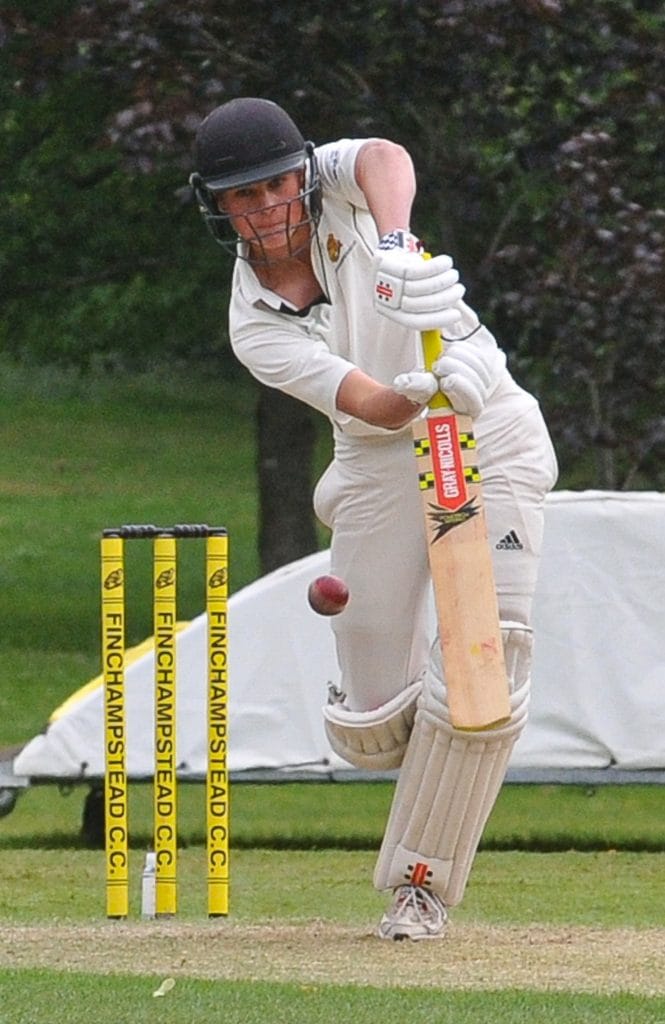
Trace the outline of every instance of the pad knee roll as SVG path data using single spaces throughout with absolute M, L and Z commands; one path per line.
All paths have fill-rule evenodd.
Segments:
M 325 730 L 332 749 L 341 757 L 358 768 L 379 771 L 397 768 L 401 765 L 413 726 L 418 698 L 423 685 L 419 679 L 384 705 L 370 711 L 362 712 L 352 711 L 345 706 L 342 698 L 334 700 L 323 708 Z
M 389 889 L 405 883 L 417 884 L 433 889 L 448 906 L 455 906 L 462 898 L 481 835 L 502 784 L 512 749 L 526 722 L 530 680 L 531 630 L 517 623 L 504 623 L 502 629 L 511 695 L 511 719 L 500 728 L 479 732 L 462 732 L 453 728 L 449 721 L 445 689 L 440 679 L 430 672 L 424 683 L 414 726 L 400 773 L 384 838 L 375 869 L 374 884 L 377 889 Z

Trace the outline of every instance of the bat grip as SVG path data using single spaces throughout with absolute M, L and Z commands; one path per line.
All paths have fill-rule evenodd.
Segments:
M 434 364 L 443 352 L 443 340 L 441 332 L 438 328 L 421 332 L 421 341 L 423 350 L 425 370 L 431 372 Z M 440 408 L 450 408 L 451 404 L 447 397 L 440 391 L 437 391 L 430 400 L 428 404 L 429 408 L 433 409 Z M 426 260 L 431 259 L 431 253 L 424 253 L 422 257 Z

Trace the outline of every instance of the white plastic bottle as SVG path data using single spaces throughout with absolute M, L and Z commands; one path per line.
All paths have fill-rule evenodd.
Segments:
M 142 876 L 141 905 L 141 917 L 148 919 L 154 919 L 156 916 L 156 855 L 154 851 L 147 851 Z

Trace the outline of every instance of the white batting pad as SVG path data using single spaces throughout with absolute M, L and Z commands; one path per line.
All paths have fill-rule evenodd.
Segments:
M 373 770 L 386 770 L 398 767 L 402 762 L 413 726 L 416 710 L 416 705 L 423 683 L 419 680 L 408 687 L 388 702 L 373 710 L 364 712 L 351 711 L 345 705 L 342 698 L 325 706 L 323 710 L 325 729 L 331 746 L 337 754 L 358 768 Z
M 423 687 L 413 728 L 398 780 L 386 830 L 374 873 L 374 886 L 381 891 L 408 883 L 431 889 L 449 906 L 455 906 L 462 898 L 480 838 L 503 781 L 511 751 L 526 722 L 530 684 L 529 672 L 532 644 L 531 629 L 516 623 L 502 623 L 502 634 L 511 690 L 511 718 L 507 724 L 497 729 L 478 732 L 457 731 L 450 725 L 445 693 L 434 657 Z

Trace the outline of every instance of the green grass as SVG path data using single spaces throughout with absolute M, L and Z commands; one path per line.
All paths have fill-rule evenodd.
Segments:
M 192 846 L 179 854 L 179 921 L 156 932 L 152 923 L 136 921 L 132 934 L 104 921 L 103 860 L 102 852 L 42 850 L 3 851 L 0 860 L 4 883 L 0 893 L 0 949 L 5 948 L 4 969 L 0 967 L 0 1021 L 4 1024 L 47 1024 L 167 1020 L 182 1024 L 211 1019 L 250 1024 L 266 1021 L 310 1022 L 345 1019 L 368 1023 L 378 1011 L 405 1021 L 475 1021 L 492 1024 L 510 1021 L 602 1021 L 662 1024 L 665 999 L 617 990 L 611 996 L 579 991 L 544 991 L 537 964 L 545 949 L 548 976 L 561 988 L 558 961 L 575 970 L 565 946 L 578 941 L 584 956 L 593 956 L 593 942 L 601 941 L 604 957 L 585 979 L 608 985 L 607 965 L 622 954 L 622 936 L 638 935 L 640 970 L 653 970 L 640 984 L 662 992 L 662 965 L 657 958 L 662 930 L 661 893 L 665 855 L 489 852 L 478 855 L 465 902 L 454 913 L 456 931 L 439 951 L 373 943 L 367 936 L 368 922 L 376 921 L 386 900 L 370 886 L 373 852 L 240 850 L 232 855 L 230 917 L 220 924 L 203 926 L 205 890 L 203 850 Z M 502 985 L 496 958 L 514 941 L 517 956 L 534 958 L 531 986 Z M 292 966 L 294 980 L 251 978 L 254 960 L 277 952 L 267 936 L 278 925 L 283 935 L 278 962 Z M 344 970 L 350 946 L 364 959 L 367 984 L 347 983 Z M 460 946 L 460 969 L 464 966 L 466 984 L 455 984 L 457 943 L 465 928 L 478 936 L 470 951 Z M 132 852 L 131 913 L 138 914 L 141 852 Z M 422 984 L 410 977 L 410 960 L 430 962 L 429 982 Z M 125 935 L 131 935 L 137 953 L 129 968 L 120 955 Z M 207 943 L 203 962 L 184 928 L 197 926 L 198 941 Z M 175 978 L 175 987 L 161 999 L 152 995 L 167 977 Z M 243 944 L 245 957 L 231 965 L 229 942 Z M 308 948 L 298 936 L 301 930 L 319 969 L 308 973 Z M 106 950 L 103 972 L 94 968 L 100 946 Z M 486 991 L 464 991 L 477 976 Z M 227 970 L 251 975 L 240 980 L 223 978 Z M 317 948 L 318 939 L 336 931 L 338 936 Z M 50 966 L 36 968 L 30 957 L 43 958 Z M 590 929 L 591 945 L 585 945 L 584 928 Z M 25 968 L 7 969 L 27 957 Z M 61 934 L 63 949 L 52 948 Z M 88 972 L 79 966 L 89 958 Z
M 359 1024 L 374 1024 L 378 1018 L 415 1024 L 541 1024 L 590 1024 L 609 1019 L 614 1024 L 662 1024 L 665 1002 L 632 996 L 601 996 L 526 993 L 510 991 L 484 993 L 434 992 L 423 990 L 356 988 L 330 985 L 320 986 L 250 982 L 219 982 L 182 978 L 162 999 L 153 996 L 162 978 L 108 976 L 102 977 L 42 970 L 0 971 L 0 1023 L 7 1024 L 73 1024 L 92 1021 L 98 1024 L 176 1024 L 208 1024 L 219 1021 L 228 1024 L 328 1024 L 332 1021 L 347 1020 Z
M 662 928 L 662 881 L 665 870 L 665 854 L 605 853 L 577 853 L 544 854 L 488 851 L 479 853 L 464 902 L 454 913 L 455 923 L 475 922 L 525 926 L 535 923 L 562 926 Z M 231 921 L 246 923 L 270 920 L 297 922 L 315 920 L 358 926 L 378 919 L 385 906 L 385 896 L 372 889 L 371 880 L 376 851 L 278 851 L 271 849 L 231 850 Z M 25 923 L 33 921 L 98 921 L 104 918 L 104 855 L 102 851 L 76 850 L 22 850 L 2 850 L 3 887 L 0 891 L 0 916 L 4 922 Z M 203 847 L 189 847 L 179 852 L 179 920 L 200 921 L 205 915 L 205 857 Z M 143 851 L 131 851 L 131 915 L 138 914 Z
M 346 1019 L 365 1024 L 382 1015 L 386 1020 L 496 1024 L 522 1022 L 664 1024 L 665 1001 L 618 991 L 607 997 L 582 991 L 535 991 L 559 983 L 557 956 L 564 962 L 568 937 L 587 929 L 597 936 L 617 928 L 643 942 L 655 993 L 664 991 L 661 961 L 655 961 L 662 932 L 662 880 L 665 869 L 665 791 L 660 787 L 505 786 L 488 824 L 464 902 L 453 915 L 459 929 L 500 929 L 495 950 L 486 935 L 468 954 L 473 976 L 515 928 L 517 960 L 538 954 L 538 929 L 560 929 L 541 940 L 554 956 L 543 984 L 536 965 L 519 988 L 497 975 L 485 991 L 462 991 L 455 968 L 462 951 L 453 938 L 434 954 L 426 988 L 410 978 L 409 951 L 362 938 L 386 903 L 370 882 L 393 787 L 383 783 L 344 784 L 236 785 L 232 788 L 231 926 L 248 929 L 239 953 L 249 959 L 242 980 L 222 980 L 227 946 L 220 945 L 218 979 L 210 980 L 171 967 L 179 962 L 178 939 L 163 971 L 154 969 L 160 955 L 148 923 L 130 974 L 95 968 L 94 947 L 86 964 L 89 925 L 114 938 L 104 919 L 103 852 L 87 848 L 79 835 L 85 786 L 61 794 L 55 786 L 34 787 L 0 823 L 0 1024 L 105 1024 L 222 1022 L 226 1024 L 315 1024 Z M 95 376 L 85 380 L 53 370 L 24 371 L 2 364 L 0 393 L 0 746 L 23 742 L 41 729 L 55 706 L 99 670 L 98 536 L 102 526 L 125 521 L 205 520 L 223 522 L 230 530 L 232 591 L 257 577 L 253 388 L 245 382 L 218 381 L 177 371 L 123 380 Z M 191 784 L 180 789 L 179 923 L 192 928 L 204 918 L 203 787 Z M 129 641 L 141 640 L 151 632 L 149 553 L 136 547 L 130 559 Z M 138 912 L 140 866 L 151 836 L 151 787 L 130 787 L 132 910 Z M 311 955 L 322 957 L 319 980 L 298 981 L 316 942 L 338 928 L 352 928 L 357 938 L 340 937 L 339 952 L 366 965 L 369 984 L 347 984 L 347 971 L 322 946 Z M 295 928 L 283 951 L 289 977 L 251 978 L 252 956 L 272 955 L 264 931 L 269 924 Z M 194 544 L 181 558 L 179 597 L 182 617 L 189 618 L 203 608 L 201 559 Z M 79 934 L 83 967 L 71 965 L 67 945 Z M 161 999 L 152 994 L 169 973 L 177 979 L 174 989 Z M 59 949 L 48 928 L 64 924 L 73 928 Z M 213 932 L 206 950 L 217 968 Z M 429 954 L 414 950 L 414 967 Z
M 3 623 L 2 645 L 7 648 L 64 651 L 95 650 L 98 644 L 99 535 L 102 528 L 124 522 L 210 521 L 228 526 L 233 542 L 233 587 L 238 588 L 257 576 L 256 552 L 257 500 L 252 461 L 254 435 L 253 392 L 246 386 L 173 374 L 169 379 L 152 375 L 125 379 L 85 378 L 37 370 L 33 379 L 4 377 L 0 418 L 0 521 L 3 539 L 0 566 L 0 611 Z M 145 546 L 137 545 L 131 557 L 137 563 L 128 604 L 133 611 L 129 641 L 143 640 L 150 621 L 150 583 L 142 569 L 149 561 Z M 183 559 L 180 584 L 183 617 L 190 617 L 202 609 L 203 579 L 200 562 L 193 554 Z
M 611 786 L 605 787 L 508 785 L 502 789 L 483 836 L 483 848 L 495 850 L 577 851 L 638 851 L 665 852 L 665 791 L 659 786 Z M 345 783 L 236 784 L 232 786 L 232 837 L 235 846 L 246 848 L 312 849 L 316 848 L 373 849 L 378 846 L 390 806 L 392 786 L 389 782 Z M 71 849 L 86 846 L 79 834 L 87 787 L 65 787 L 61 792 L 54 786 L 36 786 L 24 793 L 11 814 L 0 820 L 0 849 L 50 848 Z M 195 845 L 204 842 L 204 786 L 193 784 L 179 786 L 179 832 L 182 844 Z M 133 846 L 144 848 L 149 844 L 152 819 L 152 787 L 145 784 L 130 785 L 130 822 Z

